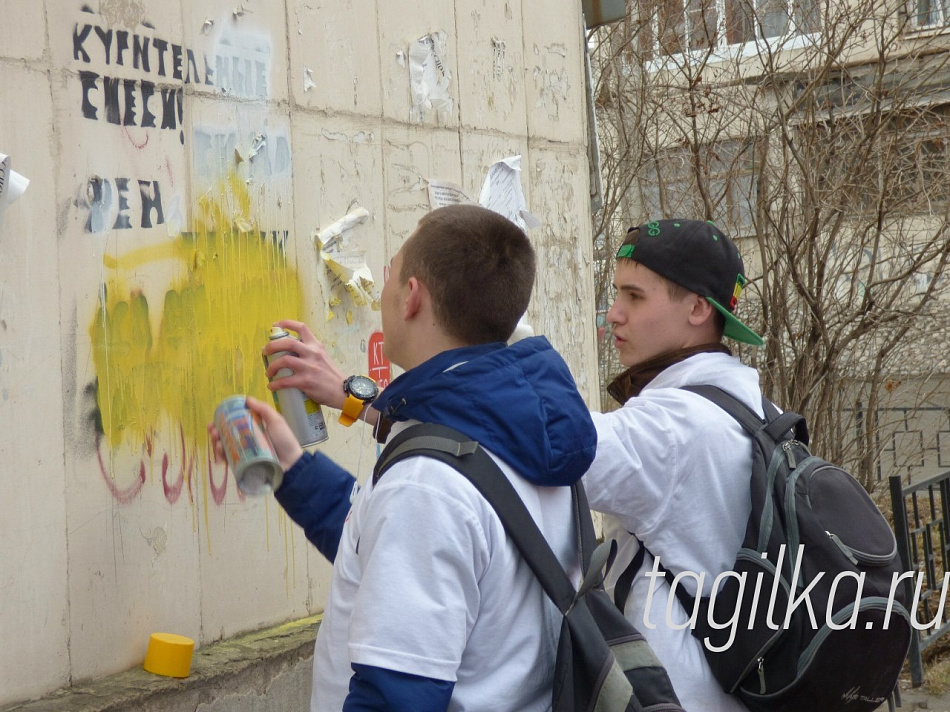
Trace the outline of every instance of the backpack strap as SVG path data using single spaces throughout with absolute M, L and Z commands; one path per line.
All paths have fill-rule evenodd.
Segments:
M 654 559 L 658 571 L 663 573 L 666 580 L 684 609 L 688 613 L 692 610 L 695 604 L 695 599 L 680 585 L 673 589 L 674 574 L 666 568 L 662 564 L 655 554 L 647 548 L 643 542 L 639 540 L 640 547 L 631 561 L 618 578 L 615 584 L 614 593 L 614 602 L 621 613 L 625 613 L 625 604 L 631 590 L 633 581 L 643 564 L 647 552 Z
M 697 394 L 711 401 L 734 418 L 747 432 L 754 436 L 763 429 L 772 440 L 779 441 L 783 440 L 787 432 L 794 431 L 794 438 L 807 446 L 809 437 L 804 417 L 791 411 L 779 413 L 777 408 L 767 399 L 763 397 L 763 410 L 766 416 L 765 420 L 759 416 L 746 404 L 721 388 L 709 385 L 689 385 L 680 388 Z
M 762 403 L 765 420 L 743 402 L 719 387 L 708 385 L 689 385 L 680 388 L 706 398 L 730 415 L 754 438 L 761 433 L 774 441 L 786 440 L 788 432 L 794 432 L 795 439 L 807 445 L 809 439 L 805 417 L 790 411 L 780 413 L 774 404 L 763 396 Z M 614 590 L 614 603 L 623 613 L 634 579 L 642 567 L 645 555 L 649 552 L 654 559 L 657 558 L 640 540 L 640 548 L 631 561 L 617 579 Z M 688 594 L 682 586 L 677 586 L 674 590 L 675 595 L 688 613 L 694 607 L 694 598 Z M 668 583 L 672 586 L 674 575 L 660 563 L 657 569 L 663 572 Z M 770 500 L 767 509 L 771 510 Z
M 640 541 L 640 545 L 636 553 L 630 562 L 624 570 L 618 577 L 615 583 L 614 590 L 614 603 L 621 613 L 625 613 L 625 604 L 631 590 L 633 582 L 643 563 L 645 557 L 646 549 L 642 541 Z
M 393 438 L 383 451 L 374 469 L 373 482 L 377 483 L 387 469 L 400 460 L 412 456 L 425 456 L 448 464 L 468 479 L 495 510 L 507 534 L 521 554 L 548 596 L 564 615 L 569 611 L 578 593 L 512 484 L 483 448 L 474 440 L 444 425 L 425 423 L 410 426 Z M 616 545 L 603 544 L 594 552 L 595 534 L 585 491 L 579 480 L 572 488 L 574 518 L 580 535 L 582 562 L 585 579 L 580 589 L 581 593 L 598 584 L 605 566 L 612 561 Z

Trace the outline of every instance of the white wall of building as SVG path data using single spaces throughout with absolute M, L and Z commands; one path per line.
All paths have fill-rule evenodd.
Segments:
M 362 251 L 378 289 L 391 257 L 431 205 L 427 189 L 431 180 L 454 182 L 476 201 L 490 166 L 502 158 L 521 155 L 521 182 L 528 209 L 542 224 L 529 232 L 541 262 L 529 320 L 565 355 L 588 402 L 597 398 L 582 21 L 579 0 L 478 0 L 432 3 L 419 0 L 85 0 L 2 0 L 0 15 L 0 151 L 31 184 L 0 216 L 0 638 L 0 704 L 33 698 L 68 684 L 141 665 L 150 632 L 175 632 L 205 644 L 243 631 L 322 611 L 331 569 L 271 498 L 243 497 L 223 467 L 209 463 L 206 426 L 219 399 L 236 392 L 267 397 L 259 350 L 274 319 L 299 318 L 310 324 L 347 371 L 368 372 L 380 313 L 354 302 L 319 259 L 311 235 L 359 207 L 370 215 L 345 235 L 348 248 Z M 329 412 L 330 441 L 320 447 L 362 476 L 370 470 L 377 451 L 367 431 L 339 427 Z M 430 101 L 412 91 L 411 47 L 429 36 L 446 86 L 428 83 Z

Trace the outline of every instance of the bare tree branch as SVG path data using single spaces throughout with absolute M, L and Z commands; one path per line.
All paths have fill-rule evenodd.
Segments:
M 869 490 L 883 473 L 882 454 L 901 424 L 879 415 L 899 402 L 902 412 L 914 410 L 947 381 L 950 219 L 950 42 L 940 33 L 918 31 L 923 20 L 892 1 L 866 0 L 846 4 L 805 0 L 782 3 L 742 0 L 653 0 L 637 4 L 627 21 L 593 31 L 589 36 L 604 179 L 604 205 L 595 217 L 598 305 L 605 311 L 611 295 L 613 256 L 628 226 L 663 217 L 710 218 L 738 240 L 750 277 L 740 315 L 766 337 L 764 349 L 740 348 L 740 355 L 762 372 L 764 391 L 782 405 L 805 413 L 812 427 L 815 451 L 851 467 Z M 600 346 L 603 378 L 619 370 L 608 338 Z

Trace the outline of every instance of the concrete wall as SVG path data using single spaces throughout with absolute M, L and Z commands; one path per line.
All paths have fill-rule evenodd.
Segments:
M 452 181 L 476 200 L 490 165 L 507 156 L 520 155 L 526 205 L 542 224 L 530 232 L 542 263 L 529 318 L 564 354 L 590 404 L 596 396 L 582 22 L 579 0 L 478 0 L 430 3 L 419 0 L 180 0 L 4 0 L 0 5 L 0 149 L 31 185 L 0 217 L 0 542 L 0 704 L 35 698 L 58 688 L 141 665 L 150 632 L 165 631 L 194 637 L 199 646 L 323 610 L 330 569 L 271 498 L 244 498 L 225 469 L 209 462 L 206 426 L 219 399 L 237 392 L 267 397 L 259 350 L 274 319 L 287 317 L 307 320 L 348 372 L 367 372 L 378 357 L 371 335 L 380 329 L 379 313 L 355 301 L 319 260 L 311 235 L 359 207 L 369 216 L 345 235 L 348 248 L 362 251 L 378 289 L 390 258 L 429 207 L 428 181 Z M 330 441 L 321 447 L 362 476 L 370 470 L 377 450 L 361 427 L 344 430 L 330 416 Z M 427 95 L 413 92 L 410 50 L 421 46 L 448 85 Z
M 0 712 L 197 712 L 300 712 L 309 708 L 312 678 L 313 644 L 318 624 L 315 616 L 231 638 L 202 647 L 193 655 L 189 677 L 182 679 L 154 675 L 137 666 L 129 670 L 79 683 L 38 700 L 0 706 Z

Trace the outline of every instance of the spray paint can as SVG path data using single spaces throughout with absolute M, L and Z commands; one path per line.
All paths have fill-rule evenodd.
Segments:
M 238 486 L 246 495 L 265 495 L 277 489 L 282 482 L 283 472 L 272 444 L 264 431 L 259 417 L 246 408 L 246 396 L 238 395 L 224 399 L 215 410 L 214 420 L 228 464 L 234 474 Z
M 319 443 L 329 439 L 326 424 L 320 405 L 304 395 L 302 391 L 296 388 L 283 388 L 273 392 L 275 406 L 288 422 L 300 445 L 305 447 Z M 285 330 L 276 326 L 271 329 L 269 339 L 274 340 L 292 336 Z M 265 365 L 289 352 L 282 351 L 263 356 Z M 280 378 L 292 375 L 293 371 L 288 368 L 282 368 L 273 377 Z

